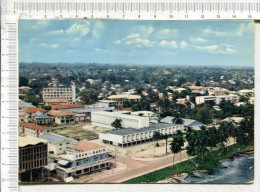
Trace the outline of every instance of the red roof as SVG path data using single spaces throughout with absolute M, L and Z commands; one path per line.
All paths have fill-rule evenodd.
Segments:
M 46 110 L 41 108 L 28 108 L 24 110 L 24 112 L 29 113 L 43 112 L 46 112 Z
M 48 114 L 48 115 L 53 116 L 72 116 L 75 114 L 73 112 L 69 111 L 58 111 L 53 109 L 49 111 Z
M 54 109 L 63 109 L 76 108 L 80 108 L 84 106 L 81 104 L 61 104 L 59 105 L 51 105 L 51 108 Z
M 97 144 L 93 142 L 88 141 L 88 140 L 85 139 L 80 141 L 75 145 L 72 147 L 75 149 L 83 152 L 86 151 L 91 151 L 101 149 L 107 148 L 103 145 Z
M 35 123 L 27 123 L 23 122 L 19 124 L 21 125 L 19 126 L 32 129 L 42 131 L 46 130 L 46 128 L 42 126 L 34 124 Z

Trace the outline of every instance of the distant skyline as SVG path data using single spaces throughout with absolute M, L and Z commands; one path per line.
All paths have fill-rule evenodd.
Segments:
M 19 20 L 19 62 L 26 62 L 63 63 L 98 63 L 121 64 L 176 65 L 201 66 L 227 66 L 250 67 L 254 66 L 254 30 L 252 21 L 180 21 L 163 21 L 111 20 Z

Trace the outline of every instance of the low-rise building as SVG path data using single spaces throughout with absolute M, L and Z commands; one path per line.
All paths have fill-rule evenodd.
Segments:
M 75 120 L 75 114 L 73 112 L 69 111 L 64 111 L 52 110 L 48 112 L 48 115 L 54 118 L 54 122 L 57 124 L 62 124 L 73 123 L 77 122 Z
M 63 178 L 65 178 L 82 175 L 82 174 L 86 174 L 100 170 L 110 168 L 113 166 L 113 157 L 109 154 L 110 152 L 107 148 L 106 146 L 98 144 L 85 140 L 81 140 L 69 150 L 68 149 L 67 154 L 63 155 L 61 155 L 61 159 L 58 161 L 56 169 L 57 173 L 57 175 Z
M 198 104 L 208 103 L 212 102 L 218 105 L 221 101 L 223 99 L 227 101 L 232 101 L 230 102 L 235 103 L 239 102 L 239 98 L 241 98 L 237 95 L 229 94 L 231 95 L 227 95 L 211 96 L 198 96 L 195 98 L 196 104 L 200 105 Z
M 73 109 L 82 108 L 83 106 L 83 105 L 79 103 L 74 103 L 76 104 L 57 104 L 51 105 L 51 109 L 60 110 L 69 109 Z
M 33 114 L 31 118 L 31 121 L 36 124 L 39 125 L 49 125 L 53 123 L 53 118 L 49 116 L 45 113 L 39 112 L 37 112 Z
M 37 112 L 47 113 L 45 112 L 48 112 L 44 109 L 40 108 L 28 108 L 23 111 L 24 119 L 23 118 L 24 122 L 30 122 L 32 119 L 33 114 Z
M 40 137 L 40 138 L 45 140 L 48 141 L 48 152 L 52 154 L 62 154 L 67 153 L 65 152 L 71 148 L 71 147 L 77 143 L 77 141 L 71 138 L 56 134 L 48 132 L 49 133 L 42 134 Z
M 183 125 L 185 127 L 190 127 L 196 130 L 197 128 L 198 130 L 201 126 L 205 126 L 204 125 L 202 122 L 192 119 L 182 118 L 178 118 L 170 116 L 167 116 L 159 121 L 162 123 L 170 124 Z
M 57 98 L 50 98 L 52 99 L 47 99 L 43 101 L 45 103 L 43 104 L 50 105 L 60 105 L 67 104 L 71 104 L 72 102 L 65 99 Z
M 44 126 L 34 124 L 34 123 L 21 122 L 20 125 L 20 130 L 23 134 L 36 137 L 39 137 L 48 131 L 47 130 Z
M 152 124 L 148 127 L 140 129 L 129 128 L 123 129 L 112 130 L 99 133 L 99 138 L 103 143 L 117 146 L 122 147 L 126 147 L 143 143 L 153 141 L 153 136 L 155 132 L 159 132 L 164 135 L 172 135 L 175 131 L 179 130 L 183 131 L 185 126 L 181 125 L 177 125 L 164 123 L 159 123 L 157 124 Z
M 91 117 L 91 121 L 93 125 L 110 128 L 114 128 L 110 125 L 117 119 L 121 119 L 123 121 L 121 122 L 122 128 L 129 128 L 129 127 L 138 129 L 139 128 L 149 127 L 149 118 L 147 117 L 136 116 L 132 115 L 128 115 L 117 112 L 109 112 L 103 111 L 99 111 L 97 112 L 92 112 Z

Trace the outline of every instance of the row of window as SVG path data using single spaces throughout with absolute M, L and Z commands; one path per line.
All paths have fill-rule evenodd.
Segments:
M 103 149 L 94 151 L 93 150 L 92 154 L 99 154 L 97 153 L 105 152 L 105 149 Z M 83 154 L 76 155 L 76 158 L 87 156 L 89 154 L 91 154 L 91 153 L 81 153 Z

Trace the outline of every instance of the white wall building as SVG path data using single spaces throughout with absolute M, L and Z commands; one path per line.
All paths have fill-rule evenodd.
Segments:
M 122 121 L 121 123 L 123 128 L 133 128 L 137 129 L 147 127 L 149 127 L 149 118 L 147 117 L 136 116 L 132 115 L 128 115 L 116 112 L 109 112 L 103 111 L 99 111 L 97 112 L 92 112 L 91 115 L 91 121 L 93 125 L 110 128 L 114 128 L 110 125 L 117 119 L 121 119 Z
M 157 123 L 159 124 L 153 124 L 149 127 L 140 129 L 135 129 L 131 128 L 114 130 L 99 133 L 99 139 L 101 139 L 103 143 L 117 146 L 124 147 L 130 146 L 146 142 L 152 141 L 154 132 L 158 131 L 159 132 L 164 135 L 170 135 L 174 133 L 175 131 L 179 130 L 183 131 L 185 127 L 184 125 L 178 125 L 162 123 Z
M 75 83 L 72 83 L 71 87 L 51 87 L 43 88 L 43 100 L 52 99 L 65 99 L 69 101 L 75 102 L 76 100 L 76 90 Z
M 228 101 L 230 101 L 234 103 L 239 102 L 239 96 L 237 95 L 221 95 L 217 96 L 198 96 L 195 98 L 196 102 L 196 104 L 201 104 L 206 103 L 212 101 L 216 103 L 217 104 L 219 104 L 220 103 L 222 99 L 224 99 Z

